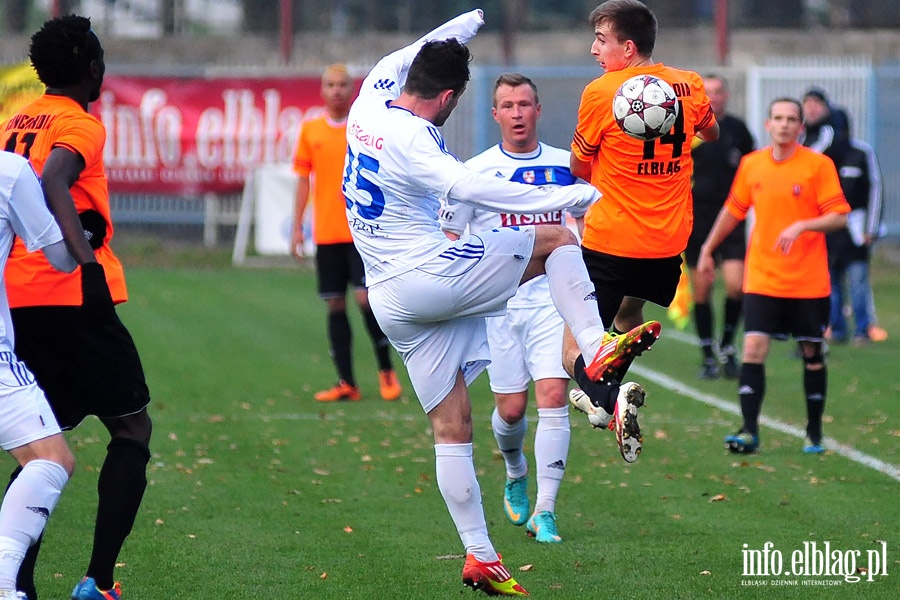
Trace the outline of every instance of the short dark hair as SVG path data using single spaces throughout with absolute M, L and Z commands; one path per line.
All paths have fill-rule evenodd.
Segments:
M 469 80 L 469 63 L 472 58 L 467 47 L 454 38 L 444 40 L 426 42 L 411 63 L 404 88 L 406 93 L 426 99 L 433 99 L 445 90 L 451 89 L 458 96 L 463 92 Z
M 808 90 L 804 95 L 804 100 L 808 98 L 814 98 L 827 105 L 830 105 L 827 95 L 823 89 L 817 87 L 813 87 Z
M 594 28 L 605 22 L 609 23 L 609 28 L 616 36 L 619 42 L 632 40 L 641 56 L 651 56 L 654 50 L 658 26 L 655 14 L 644 4 L 638 0 L 608 0 L 595 8 L 589 15 L 589 24 Z
M 539 101 L 537 87 L 532 80 L 523 74 L 512 72 L 508 72 L 500 75 L 495 82 L 492 93 L 492 106 L 496 109 L 496 92 L 500 86 L 505 85 L 515 88 L 524 85 L 529 86 L 533 91 L 536 105 Z
M 802 102 L 795 98 L 787 96 L 782 96 L 784 97 L 779 97 L 773 100 L 769 103 L 768 115 L 771 116 L 773 106 L 778 103 L 789 103 L 793 104 L 798 108 L 799 116 L 801 123 L 804 121 L 803 109 Z
M 102 48 L 99 40 L 92 30 L 89 18 L 75 15 L 68 15 L 46 21 L 40 30 L 32 36 L 29 54 L 33 66 L 41 82 L 50 87 L 63 87 L 75 84 L 89 76 L 91 61 L 98 59 L 102 56 Z

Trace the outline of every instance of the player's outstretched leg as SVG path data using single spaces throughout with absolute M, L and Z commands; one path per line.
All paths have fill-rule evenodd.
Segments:
M 606 334 L 603 342 L 590 364 L 586 365 L 585 370 L 588 377 L 593 381 L 612 380 L 619 381 L 621 374 L 621 370 L 629 364 L 629 358 L 638 356 L 651 347 L 659 337 L 661 330 L 661 324 L 657 321 L 648 321 L 621 335 Z
M 528 592 L 514 580 L 508 570 L 502 563 L 502 558 L 498 555 L 498 561 L 489 563 L 479 562 L 473 554 L 468 554 L 462 573 L 463 584 L 475 590 L 480 590 L 491 596 L 530 596 Z

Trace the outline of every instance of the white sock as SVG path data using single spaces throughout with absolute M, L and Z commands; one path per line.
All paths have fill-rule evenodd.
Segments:
M 472 554 L 481 562 L 494 562 L 498 560 L 497 554 L 489 538 L 483 509 L 480 488 L 476 475 L 473 459 L 472 443 L 464 444 L 435 444 L 437 483 L 467 553 Z
M 497 444 L 503 455 L 506 467 L 507 478 L 514 479 L 527 475 L 527 462 L 522 448 L 527 431 L 527 418 L 523 417 L 518 423 L 510 424 L 503 420 L 495 406 L 492 416 L 492 428 Z
M 569 419 L 569 412 L 567 406 L 557 408 L 538 408 L 538 423 L 536 433 L 534 450 L 537 476 L 537 496 L 534 512 L 555 511 L 555 501 L 564 475 L 571 435 Z
M 68 479 L 68 475 L 62 466 L 52 461 L 37 459 L 27 463 L 7 491 L 0 507 L 0 589 L 16 589 L 16 577 L 27 550 L 39 537 Z
M 549 255 L 545 262 L 545 270 L 548 278 L 551 296 L 554 304 L 571 331 L 588 365 L 591 361 L 602 343 L 604 328 L 599 313 L 594 286 L 591 282 L 579 247 L 574 245 L 565 245 L 557 248 Z

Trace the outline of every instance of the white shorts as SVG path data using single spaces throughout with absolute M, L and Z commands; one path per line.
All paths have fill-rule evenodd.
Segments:
M 515 294 L 533 251 L 535 237 L 534 226 L 517 228 L 504 228 L 460 238 L 442 254 L 413 270 L 376 284 L 369 288 L 369 303 L 382 329 L 403 359 L 415 391 L 425 412 L 430 412 L 445 398 L 454 385 L 457 372 L 461 369 L 468 386 L 490 361 L 484 321 L 485 316 L 503 315 L 507 300 Z
M 531 381 L 550 378 L 569 379 L 562 365 L 562 354 L 564 321 L 552 304 L 523 308 L 509 308 L 506 315 L 487 318 L 487 330 L 491 360 L 488 370 L 491 390 L 495 393 L 508 394 L 526 391 Z
M 0 353 L 0 448 L 7 451 L 61 432 L 56 420 L 43 392 L 36 384 L 33 375 L 22 362 L 18 361 L 12 352 L 4 351 Z

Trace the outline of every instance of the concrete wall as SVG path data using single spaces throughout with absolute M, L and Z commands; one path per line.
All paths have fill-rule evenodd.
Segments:
M 200 36 L 147 40 L 112 38 L 103 40 L 109 66 L 117 70 L 124 67 L 149 66 L 154 69 L 181 68 L 235 67 L 281 69 L 278 37 L 224 37 Z M 761 63 L 767 55 L 821 55 L 836 56 L 859 55 L 871 57 L 874 64 L 900 61 L 900 33 L 896 30 L 855 30 L 813 29 L 807 30 L 737 30 L 732 34 L 729 66 L 738 68 Z M 315 71 L 332 62 L 346 62 L 362 71 L 368 68 L 383 55 L 410 42 L 412 36 L 371 34 L 337 37 L 321 34 L 302 34 L 295 37 L 292 60 L 287 69 L 293 71 Z M 536 66 L 592 64 L 589 49 L 592 37 L 587 27 L 566 33 L 531 33 L 519 35 L 515 63 Z M 698 69 L 716 66 L 715 32 L 710 28 L 666 29 L 661 31 L 654 56 L 658 61 L 677 66 Z M 499 64 L 503 62 L 500 40 L 496 34 L 487 33 L 477 36 L 470 46 L 478 64 Z M 0 41 L 0 63 L 25 59 L 29 36 L 5 36 Z

